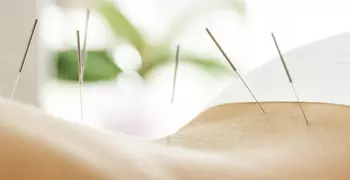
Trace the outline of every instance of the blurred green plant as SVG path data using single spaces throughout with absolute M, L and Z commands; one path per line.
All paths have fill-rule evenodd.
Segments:
M 139 53 L 142 59 L 142 64 L 138 71 L 138 72 L 142 77 L 146 78 L 151 71 L 167 63 L 173 63 L 174 59 L 173 55 L 174 51 L 169 45 L 180 33 L 186 29 L 187 25 L 199 18 L 211 12 L 224 9 L 230 9 L 236 12 L 243 18 L 245 14 L 245 4 L 243 0 L 213 0 L 199 1 L 200 5 L 194 7 L 205 7 L 201 9 L 195 8 L 186 9 L 183 13 L 179 14 L 178 18 L 170 26 L 171 31 L 165 39 L 164 43 L 160 44 L 148 44 L 140 32 L 121 12 L 113 1 L 109 0 L 100 0 L 94 10 L 101 14 L 116 37 L 124 40 L 131 44 Z M 109 54 L 107 50 L 101 50 L 99 51 L 87 51 L 86 68 L 84 76 L 84 81 L 97 81 L 114 79 L 117 75 L 123 71 L 114 63 L 113 57 Z M 63 80 L 78 81 L 77 64 L 77 58 L 78 60 L 76 49 L 67 50 L 56 52 L 55 58 L 56 62 L 57 78 Z M 189 63 L 206 72 L 220 74 L 229 72 L 228 67 L 224 65 L 220 59 L 212 59 L 195 55 L 181 53 L 181 63 Z M 207 2 L 206 7 L 202 4 Z

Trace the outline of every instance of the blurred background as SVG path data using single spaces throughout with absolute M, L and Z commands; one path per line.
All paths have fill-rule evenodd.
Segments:
M 10 66 L 2 66 L 2 94 L 7 97 L 14 81 L 31 27 L 35 17 L 39 18 L 39 29 L 36 34 L 25 69 L 20 81 L 15 99 L 39 106 L 49 113 L 67 120 L 76 122 L 80 122 L 80 91 L 78 81 L 76 30 L 80 30 L 82 37 L 85 33 L 87 7 L 91 10 L 87 33 L 86 69 L 84 74 L 83 103 L 84 123 L 94 126 L 139 136 L 161 136 L 173 132 L 190 121 L 199 113 L 237 78 L 207 34 L 204 28 L 209 28 L 228 54 L 243 76 L 253 72 L 277 56 L 270 33 L 275 32 L 283 51 L 287 52 L 301 46 L 338 34 L 349 31 L 350 24 L 345 22 L 350 13 L 347 9 L 349 2 L 342 0 L 327 1 L 323 0 L 193 0 L 129 0 L 125 1 L 119 0 L 31 0 L 25 1 L 16 0 L 12 1 L 1 1 L 2 19 L 6 26 L 1 32 L 3 61 Z M 176 46 L 181 45 L 174 105 L 171 101 Z M 228 93 L 233 96 L 241 96 L 233 90 Z

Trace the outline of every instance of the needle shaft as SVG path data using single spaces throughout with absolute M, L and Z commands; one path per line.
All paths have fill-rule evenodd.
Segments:
M 280 50 L 279 46 L 275 37 L 274 33 L 271 33 L 274 43 L 278 52 L 279 56 L 284 68 L 289 81 L 293 89 L 293 91 L 299 105 L 299 107 L 302 113 L 304 118 L 307 125 L 308 127 L 309 123 L 309 122 L 307 118 L 306 114 L 304 110 L 301 102 L 298 95 L 291 76 L 290 71 L 289 71 L 284 59 L 284 58 Z
M 81 123 L 83 123 L 83 75 L 84 69 L 83 65 L 84 65 L 81 54 L 80 41 L 80 35 L 79 31 L 76 31 L 77 39 L 77 44 L 78 60 L 78 73 L 80 89 L 80 111 L 81 119 Z
M 84 37 L 83 48 L 82 53 L 83 51 L 82 56 L 82 61 L 83 71 L 85 71 L 86 66 L 85 64 L 87 60 L 87 41 L 88 31 L 89 23 L 90 15 L 90 11 L 91 10 L 87 9 L 86 14 L 85 28 Z
M 24 68 L 27 58 L 28 53 L 31 45 L 36 28 L 37 27 L 38 19 L 35 19 L 33 27 L 31 31 L 30 37 L 28 41 L 24 55 L 22 59 L 20 67 L 17 74 L 16 78 L 11 94 L 10 98 L 13 99 L 15 93 L 20 77 L 21 74 Z
M 173 78 L 172 93 L 171 104 L 175 103 L 174 102 L 175 96 L 176 85 L 177 75 L 179 62 L 180 46 L 181 45 L 178 45 L 176 51 L 175 61 L 174 74 Z
M 231 67 L 235 72 L 239 78 L 243 83 L 251 95 L 254 99 L 257 104 L 264 114 L 265 113 L 266 113 L 264 109 L 251 90 L 244 80 L 240 74 L 237 70 L 237 69 L 232 62 L 226 53 L 216 39 L 208 28 L 206 28 L 206 30 L 208 34 L 211 38 L 212 40 L 220 51 L 224 57 Z

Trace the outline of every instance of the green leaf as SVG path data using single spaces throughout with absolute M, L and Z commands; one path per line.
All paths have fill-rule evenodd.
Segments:
M 166 63 L 170 62 L 171 56 L 171 52 L 168 47 L 169 46 L 156 46 L 158 47 L 147 46 L 146 50 L 142 53 L 143 61 L 141 68 L 138 71 L 139 74 L 144 78 L 146 78 L 149 73 L 153 70 Z
M 88 51 L 86 57 L 84 77 L 84 81 L 95 81 L 110 80 L 116 78 L 117 75 L 121 73 L 121 68 L 117 67 L 112 58 L 106 50 L 99 51 Z M 78 58 L 77 51 L 72 49 L 72 50 L 63 51 L 57 52 L 55 57 L 56 63 L 57 77 L 62 80 L 77 81 L 79 80 L 78 75 Z
M 209 74 L 216 75 L 223 75 L 232 73 L 232 71 L 229 67 L 229 66 L 223 63 L 222 60 L 217 59 L 213 58 L 202 57 L 190 55 L 180 55 L 180 64 L 189 64 Z M 139 70 L 139 74 L 144 78 L 148 78 L 147 77 L 152 71 L 161 66 L 169 63 L 173 63 L 175 57 L 172 58 L 172 56 L 170 53 L 166 53 L 158 57 L 152 61 L 148 61 L 151 62 L 146 64 Z
M 106 19 L 108 24 L 116 36 L 117 36 L 126 40 L 132 44 L 140 53 L 145 45 L 145 42 L 141 34 L 138 30 L 121 12 L 116 6 L 114 2 L 112 1 L 108 1 L 104 0 L 96 7 L 98 12 Z
M 246 13 L 246 4 L 244 0 L 218 0 L 214 1 L 210 0 L 204 0 L 202 1 L 198 1 L 198 4 L 193 7 L 189 7 L 189 8 L 180 13 L 176 20 L 171 23 L 170 26 L 170 32 L 166 39 L 167 41 L 165 42 L 170 42 L 185 30 L 192 23 L 201 18 L 204 16 L 217 11 L 222 10 L 228 9 L 236 12 L 240 17 L 244 17 Z

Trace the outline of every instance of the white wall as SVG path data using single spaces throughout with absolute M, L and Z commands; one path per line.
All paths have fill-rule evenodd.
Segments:
M 38 8 L 36 0 L 1 0 L 0 3 L 0 53 L 1 57 L 0 62 L 0 92 L 2 96 L 9 97 L 15 81 L 16 75 L 20 65 L 33 24 L 37 14 Z M 26 65 L 18 85 L 17 91 L 14 98 L 21 101 L 33 104 L 38 105 L 39 72 L 39 46 L 38 39 L 39 41 L 38 31 L 37 31 L 30 49 Z

